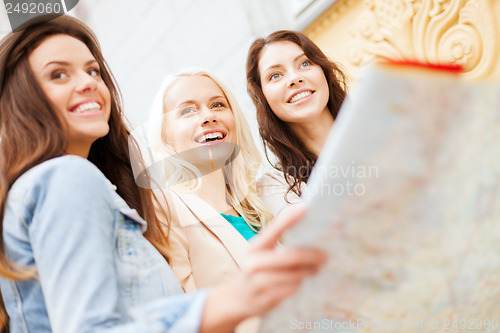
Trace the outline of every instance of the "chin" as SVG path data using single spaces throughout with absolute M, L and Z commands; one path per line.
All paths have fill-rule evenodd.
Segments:
M 106 123 L 104 124 L 102 124 L 102 125 L 95 128 L 95 132 L 94 132 L 97 136 L 101 137 L 105 136 L 110 132 L 110 128 L 108 124 Z
M 105 129 L 97 130 L 96 131 L 92 131 L 92 133 L 86 132 L 88 133 L 80 133 L 81 137 L 85 137 L 89 140 L 93 142 L 106 136 L 109 134 L 109 128 Z

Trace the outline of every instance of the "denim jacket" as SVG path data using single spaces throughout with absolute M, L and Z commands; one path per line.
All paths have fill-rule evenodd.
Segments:
M 33 168 L 21 176 L 9 191 L 3 223 L 4 248 L 8 258 L 17 265 L 34 269 L 36 277 L 22 281 L 0 280 L 1 291 L 10 319 L 10 332 L 121 332 L 194 332 L 198 331 L 207 290 L 186 296 L 166 261 L 160 254 L 142 235 L 147 223 L 115 192 L 115 188 L 95 166 L 85 159 L 75 156 L 64 156 L 49 160 Z

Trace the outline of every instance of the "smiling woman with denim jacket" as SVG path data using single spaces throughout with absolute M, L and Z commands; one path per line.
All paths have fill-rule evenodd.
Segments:
M 165 239 L 154 215 L 151 193 L 135 186 L 127 142 L 129 135 L 121 116 L 120 99 L 95 37 L 84 24 L 68 16 L 62 16 L 50 21 L 30 22 L 23 31 L 8 35 L 0 44 L 0 210 L 2 232 L 0 254 L 1 289 L 12 332 L 231 332 L 239 322 L 248 317 L 263 314 L 297 289 L 304 277 L 316 272 L 325 259 L 322 253 L 312 249 L 274 249 L 275 243 L 300 214 L 277 221 L 250 245 L 247 263 L 240 274 L 226 284 L 190 295 L 184 295 L 167 262 L 168 254 L 159 252 Z

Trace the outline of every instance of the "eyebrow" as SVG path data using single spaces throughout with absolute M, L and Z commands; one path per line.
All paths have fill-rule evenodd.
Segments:
M 184 101 L 176 105 L 176 109 L 186 105 L 196 104 L 197 103 L 193 100 L 188 100 Z
M 187 100 L 182 102 L 178 104 L 177 104 L 176 108 L 179 108 L 186 105 L 197 104 L 197 102 L 193 100 Z M 211 97 L 208 101 L 210 102 L 217 99 L 221 98 L 227 100 L 223 95 L 218 95 Z
M 264 72 L 266 72 L 270 69 L 281 67 L 281 64 L 274 64 L 276 65 L 272 65 L 266 68 Z M 293 63 L 294 62 L 301 58 L 301 57 L 305 56 L 305 53 L 303 52 L 293 59 Z
M 71 63 L 64 61 L 60 61 L 56 60 L 48 63 L 44 66 L 44 68 L 48 67 L 50 65 L 56 65 L 69 66 L 70 64 Z M 92 59 L 84 63 L 85 66 L 89 65 L 93 63 L 98 63 L 96 59 Z
M 214 100 L 222 98 L 222 99 L 227 100 L 227 98 L 225 96 L 221 95 L 217 95 L 212 97 L 209 99 L 209 103 L 210 102 Z

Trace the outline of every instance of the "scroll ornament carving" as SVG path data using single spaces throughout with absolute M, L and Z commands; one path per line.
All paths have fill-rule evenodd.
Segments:
M 400 60 L 414 60 L 437 63 L 454 63 L 462 65 L 464 69 L 464 76 L 475 79 L 488 76 L 498 57 L 498 36 L 492 3 L 493 0 L 364 0 L 364 9 L 349 30 L 350 40 L 346 46 L 346 57 L 353 66 L 358 68 L 367 64 L 377 56 L 382 56 Z

